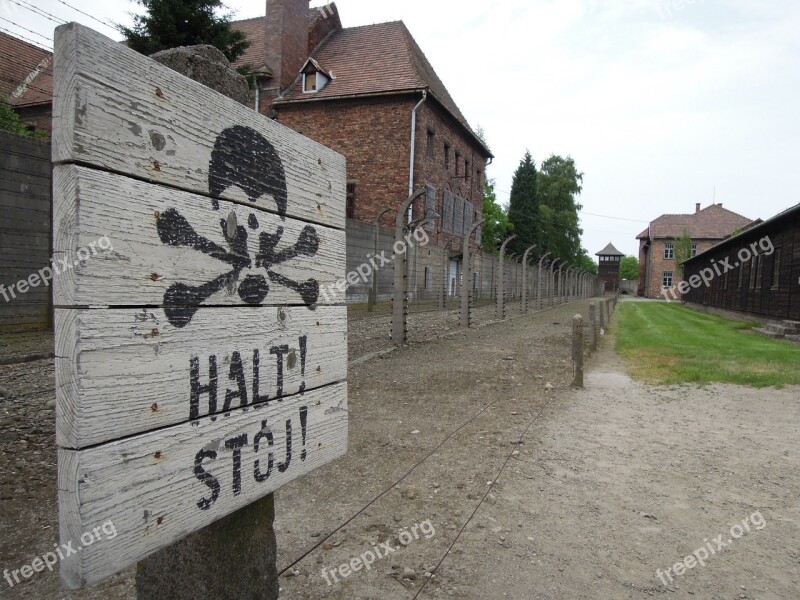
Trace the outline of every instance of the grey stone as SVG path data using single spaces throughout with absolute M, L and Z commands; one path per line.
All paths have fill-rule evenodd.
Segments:
M 206 45 L 195 45 L 175 48 L 154 53 L 150 58 L 244 105 L 251 106 L 250 90 L 246 78 L 231 67 L 229 62 L 221 51 L 214 46 Z

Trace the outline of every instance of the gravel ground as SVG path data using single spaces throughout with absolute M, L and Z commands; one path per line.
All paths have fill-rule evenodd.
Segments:
M 282 488 L 275 496 L 282 598 L 369 600 L 379 598 L 552 599 L 611 598 L 798 598 L 800 559 L 797 542 L 800 528 L 800 389 L 756 390 L 731 386 L 659 388 L 630 381 L 606 338 L 589 364 L 585 391 L 571 391 L 570 317 L 589 305 L 584 302 L 455 334 L 457 314 L 413 314 L 410 346 L 350 368 L 350 449 L 346 457 Z M 0 568 L 17 568 L 50 548 L 57 537 L 51 359 L 0 368 L 0 433 Z M 0 598 L 134 598 L 132 569 L 93 589 L 79 592 L 61 591 L 57 575 L 45 572 L 10 590 L 0 581 Z M 656 575 L 718 536 L 759 510 L 765 525 L 736 540 L 706 562 L 663 584 Z M 379 327 L 380 316 L 351 323 L 350 358 L 357 358 L 388 347 L 388 320 Z M 343 577 L 338 567 L 368 552 L 383 554 L 399 547 L 364 570 Z M 492 321 L 493 308 L 478 309 L 478 322 Z

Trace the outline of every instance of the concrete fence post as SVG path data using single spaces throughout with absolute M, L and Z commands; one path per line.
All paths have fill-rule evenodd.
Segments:
M 378 269 L 373 269 L 371 277 L 371 288 L 368 300 L 368 312 L 373 312 L 376 308 L 378 293 Z M 384 215 L 392 210 L 389 208 L 385 208 L 375 217 L 374 222 L 373 258 L 378 255 L 379 243 L 380 221 Z
M 395 345 L 401 346 L 407 343 L 408 292 L 407 252 L 396 254 L 394 264 L 394 281 L 392 333 L 392 340 Z M 404 234 L 408 227 L 406 222 L 408 210 L 414 200 L 426 194 L 426 188 L 421 188 L 412 193 L 404 202 L 396 215 L 395 226 L 395 245 L 404 244 Z
M 597 351 L 597 308 L 595 303 L 591 301 L 589 308 L 589 347 L 591 352 Z
M 528 282 L 528 257 L 530 253 L 535 247 L 535 245 L 531 245 L 525 252 L 522 261 L 522 313 L 527 315 L 528 309 L 528 299 L 529 295 Z
M 605 312 L 604 301 L 600 300 L 598 304 L 598 311 L 599 323 L 600 335 L 604 335 L 605 331 Z
M 461 328 L 469 328 L 471 323 L 471 313 L 474 300 L 472 288 L 472 259 L 470 251 L 470 239 L 472 235 L 486 220 L 482 219 L 473 224 L 463 239 L 463 281 L 461 291 L 460 324 Z
M 500 319 L 506 319 L 505 308 L 505 283 L 504 260 L 504 254 L 508 243 L 517 237 L 516 235 L 512 235 L 503 242 L 499 251 L 498 264 L 497 293 L 496 316 Z
M 582 315 L 576 314 L 573 318 L 572 350 L 574 366 L 574 377 L 572 385 L 576 388 L 584 388 L 584 345 L 585 341 L 584 330 L 584 323 Z

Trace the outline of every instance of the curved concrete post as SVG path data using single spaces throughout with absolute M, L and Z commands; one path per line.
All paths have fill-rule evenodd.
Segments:
M 439 300 L 438 304 L 439 310 L 445 310 L 447 303 L 447 291 L 449 288 L 448 274 L 449 276 L 449 257 L 448 250 L 450 249 L 452 242 L 456 239 L 456 236 L 451 236 L 443 247 L 441 252 L 442 254 L 441 258 L 442 270 L 441 286 L 439 294 Z
M 499 252 L 498 263 L 498 269 L 497 302 L 496 306 L 497 313 L 497 317 L 501 319 L 505 319 L 505 288 L 504 265 L 504 254 L 508 243 L 517 237 L 516 235 L 512 235 L 505 240 L 502 244 Z
M 564 274 L 563 278 L 564 282 L 564 289 L 562 295 L 562 303 L 569 303 L 571 300 L 571 271 L 576 268 L 573 266 L 569 266 Z
M 368 300 L 368 311 L 372 312 L 376 309 L 378 290 L 378 270 L 373 268 L 372 272 L 371 291 Z M 374 230 L 373 257 L 378 255 L 380 219 L 386 214 L 391 211 L 391 208 L 385 208 L 374 218 Z
M 472 258 L 470 250 L 470 238 L 480 225 L 484 223 L 486 219 L 481 219 L 473 225 L 463 238 L 463 261 L 461 295 L 460 327 L 469 328 L 471 323 L 471 313 L 473 300 L 472 281 Z
M 558 263 L 561 262 L 561 259 L 557 258 L 550 263 L 549 284 L 549 300 L 548 304 L 551 307 L 555 306 L 555 296 L 556 292 L 555 288 L 556 274 L 555 268 Z
M 527 315 L 528 309 L 528 281 L 527 274 L 528 258 L 530 253 L 535 247 L 535 245 L 531 245 L 524 253 L 522 261 L 522 313 Z
M 538 264 L 537 292 L 537 305 L 539 310 L 543 310 L 542 297 L 542 275 L 543 261 L 552 254 L 549 252 L 540 257 Z
M 407 261 L 406 252 L 395 255 L 394 272 L 393 314 L 392 329 L 392 340 L 395 345 L 401 346 L 407 343 L 407 327 L 408 305 L 407 280 Z M 408 211 L 414 200 L 426 194 L 426 188 L 420 188 L 414 192 L 406 199 L 396 215 L 395 226 L 395 245 L 402 243 L 407 226 L 405 222 Z
M 509 276 L 508 281 L 507 297 L 509 301 L 513 300 L 516 288 L 515 283 L 515 272 L 513 264 L 517 253 L 512 253 L 504 258 L 505 267 L 508 271 Z

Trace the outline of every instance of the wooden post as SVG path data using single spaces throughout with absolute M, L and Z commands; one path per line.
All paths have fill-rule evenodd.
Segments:
M 471 323 L 471 313 L 473 300 L 472 283 L 472 259 L 470 249 L 470 239 L 472 235 L 485 220 L 480 218 L 469 230 L 465 235 L 463 239 L 463 271 L 461 292 L 460 325 L 463 328 L 469 328 Z
M 137 563 L 138 599 L 277 598 L 273 491 L 345 454 L 347 447 L 347 391 L 346 305 L 336 291 L 345 274 L 345 158 L 193 80 L 81 25 L 70 23 L 56 28 L 53 124 L 53 255 L 72 259 L 80 247 L 105 238 L 113 250 L 90 257 L 54 283 L 59 526 L 62 543 L 79 541 L 85 532 L 113 524 L 114 540 L 97 540 L 60 565 L 62 580 L 70 588 L 87 587 Z M 193 77 L 220 72 L 192 61 Z
M 408 292 L 407 287 L 408 283 L 407 270 L 407 243 L 404 239 L 404 235 L 407 230 L 407 216 L 408 210 L 414 200 L 426 194 L 426 188 L 420 188 L 411 194 L 404 202 L 397 213 L 395 221 L 395 248 L 393 249 L 394 263 L 393 317 L 392 324 L 392 340 L 395 345 L 401 346 L 407 343 Z M 401 245 L 405 250 L 398 252 Z
M 583 318 L 580 314 L 576 314 L 573 318 L 573 326 L 572 349 L 574 368 L 574 379 L 572 385 L 577 388 L 584 388 L 584 323 Z
M 512 235 L 503 242 L 499 251 L 498 264 L 497 294 L 496 313 L 498 319 L 506 319 L 505 310 L 505 284 L 504 261 L 504 254 L 508 243 L 517 237 L 516 235 Z

